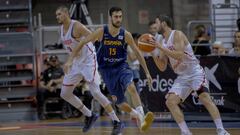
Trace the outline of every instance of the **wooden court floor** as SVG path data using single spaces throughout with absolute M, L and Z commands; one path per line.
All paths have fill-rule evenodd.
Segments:
M 0 135 L 110 135 L 111 133 L 112 126 L 109 120 L 109 119 L 104 117 L 99 119 L 91 130 L 87 133 L 82 133 L 81 126 L 82 128 L 82 118 L 78 118 L 65 120 L 55 119 L 42 121 L 26 122 L 19 122 L 1 123 L 0 126 Z M 126 119 L 125 121 L 124 119 L 125 126 L 124 130 L 123 135 L 180 135 L 180 132 L 176 124 L 174 123 L 154 122 L 150 130 L 145 133 L 140 133 L 138 129 L 135 125 L 135 123 L 130 120 Z M 213 124 L 211 123 L 210 122 L 210 126 L 206 125 L 208 123 L 202 123 L 202 127 L 195 126 L 200 124 L 195 123 L 194 126 L 190 126 L 191 132 L 192 130 L 193 135 L 216 135 L 215 129 Z M 232 134 L 230 135 L 240 135 L 240 129 L 233 123 L 235 125 L 233 129 L 231 126 L 227 126 L 227 130 Z M 235 123 L 238 124 L 240 127 L 240 123 Z

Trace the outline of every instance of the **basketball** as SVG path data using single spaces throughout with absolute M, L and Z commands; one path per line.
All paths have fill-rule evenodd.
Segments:
M 154 36 L 153 36 L 150 34 L 146 33 L 146 34 L 141 35 L 138 40 L 138 46 L 141 51 L 146 52 L 151 52 L 155 49 L 155 45 L 149 42 L 153 40 L 154 40 Z

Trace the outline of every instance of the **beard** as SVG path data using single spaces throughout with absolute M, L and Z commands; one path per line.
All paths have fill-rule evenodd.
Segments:
M 164 32 L 165 31 L 161 28 L 158 32 L 159 34 L 163 34 Z
M 57 19 L 58 24 L 63 24 L 63 22 Z
M 119 23 L 119 25 L 113 23 L 113 22 L 112 20 L 112 25 L 116 28 L 120 28 L 121 27 L 121 23 Z

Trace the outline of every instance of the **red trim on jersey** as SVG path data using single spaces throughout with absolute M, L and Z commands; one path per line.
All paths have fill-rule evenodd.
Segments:
M 184 52 L 184 54 L 186 54 L 187 56 L 194 57 L 192 55 L 187 52 Z
M 94 55 L 94 69 L 92 82 L 93 82 L 95 77 L 96 71 L 96 55 Z
M 196 91 L 200 90 L 205 82 L 205 74 L 203 68 L 201 66 L 201 68 L 203 72 L 203 80 L 201 84 L 197 90 Z
M 96 55 L 95 55 L 93 50 L 87 45 L 87 46 L 89 50 L 89 52 L 90 50 L 92 54 L 90 55 L 94 55 L 94 66 L 93 69 L 94 67 L 93 75 L 93 79 L 90 81 L 93 82 L 95 77 L 96 71 Z
M 94 52 L 88 45 L 87 43 L 88 50 L 89 49 L 93 55 Z

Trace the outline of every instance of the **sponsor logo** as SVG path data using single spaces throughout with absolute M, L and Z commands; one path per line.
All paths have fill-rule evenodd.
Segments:
M 68 45 L 72 44 L 72 40 L 70 39 L 68 40 L 64 40 L 63 43 L 64 45 Z
M 104 45 L 110 45 L 117 46 L 121 46 L 123 44 L 121 43 L 123 42 L 119 41 L 105 40 L 107 39 L 104 40 Z
M 125 58 L 108 58 L 104 57 L 104 59 L 103 57 L 104 61 L 111 62 L 119 62 L 123 60 Z
M 168 79 L 162 78 L 161 80 L 158 74 L 155 79 L 154 77 L 152 83 L 152 88 L 148 90 L 151 92 L 159 92 L 157 91 L 165 92 L 169 90 L 172 86 L 174 81 L 172 80 L 174 79 Z M 141 80 L 143 79 L 140 79 L 139 83 L 140 89 L 141 92 L 143 88 L 143 87 L 147 87 L 148 86 L 147 83 L 147 79 Z
M 220 106 L 224 106 L 224 102 L 225 102 L 224 96 L 210 96 L 212 100 L 216 105 Z M 197 98 L 193 96 L 192 99 L 194 104 L 197 105 L 203 105 L 199 99 L 200 98 Z
M 207 67 L 204 68 L 206 75 L 206 79 L 213 84 L 220 90 L 222 90 L 222 88 L 220 84 L 217 80 L 214 74 L 216 70 L 217 69 L 219 64 L 216 64 L 210 69 Z
M 118 36 L 118 39 L 121 40 L 123 39 L 123 36 Z

